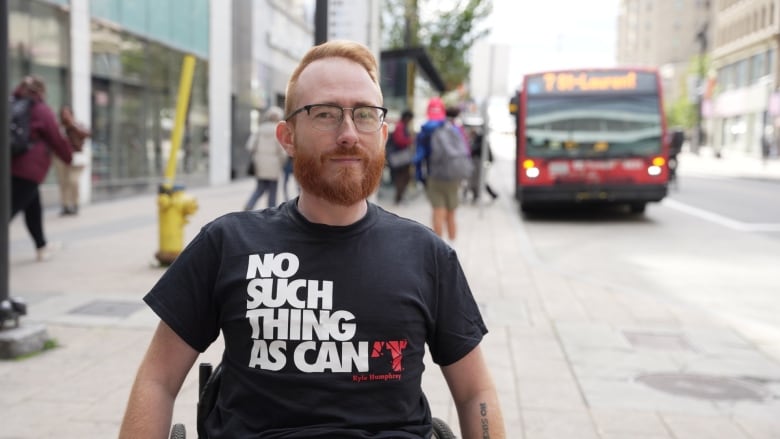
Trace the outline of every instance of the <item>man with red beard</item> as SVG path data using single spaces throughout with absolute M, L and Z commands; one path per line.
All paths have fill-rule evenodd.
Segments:
M 479 345 L 487 330 L 454 251 L 425 226 L 385 211 L 366 200 L 380 183 L 387 129 L 375 58 L 366 47 L 353 42 L 331 41 L 310 49 L 294 72 L 287 86 L 286 117 L 276 128 L 277 139 L 294 161 L 294 174 L 301 187 L 300 197 L 270 209 L 226 214 L 205 226 L 143 299 L 162 318 L 135 379 L 119 438 L 166 438 L 175 397 L 197 356 L 222 334 L 225 344 L 217 403 L 203 422 L 208 438 L 430 438 L 432 423 L 430 408 L 421 386 L 426 344 L 449 384 L 464 438 L 505 438 L 504 427 L 496 390 Z

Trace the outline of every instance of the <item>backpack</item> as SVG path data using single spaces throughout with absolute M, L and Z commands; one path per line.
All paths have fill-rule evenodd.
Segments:
M 30 140 L 30 116 L 33 100 L 28 98 L 13 98 L 10 103 L 10 110 L 9 131 L 10 129 L 9 141 L 12 157 L 17 157 L 26 153 L 31 148 L 32 144 Z
M 447 181 L 461 180 L 469 177 L 473 171 L 473 164 L 464 138 L 459 130 L 451 123 L 447 121 L 439 127 L 434 130 L 431 139 L 431 151 L 429 159 L 429 175 L 434 178 Z

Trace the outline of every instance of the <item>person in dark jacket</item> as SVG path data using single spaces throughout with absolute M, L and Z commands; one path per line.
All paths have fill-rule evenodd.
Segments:
M 12 159 L 11 170 L 11 209 L 10 222 L 18 212 L 24 211 L 25 224 L 35 243 L 37 261 L 48 260 L 52 250 L 47 244 L 43 228 L 43 217 L 39 186 L 44 181 L 52 162 L 52 153 L 57 155 L 63 162 L 70 164 L 72 160 L 72 148 L 61 132 L 54 112 L 45 102 L 45 84 L 41 79 L 34 76 L 26 76 L 13 92 L 13 99 L 30 98 L 34 102 L 30 108 L 29 125 L 31 147 L 28 151 Z
M 414 136 L 411 125 L 414 115 L 410 110 L 404 110 L 401 115 L 401 119 L 396 123 L 395 128 L 391 135 L 391 140 L 388 145 L 392 144 L 393 148 L 398 151 L 406 150 L 410 153 L 413 153 Z M 395 189 L 394 203 L 397 205 L 402 201 L 407 187 L 411 179 L 411 170 L 410 165 L 414 155 L 408 154 L 409 160 L 399 163 L 395 167 L 393 163 L 390 163 L 391 178 Z M 387 153 L 392 153 L 396 151 L 390 151 Z

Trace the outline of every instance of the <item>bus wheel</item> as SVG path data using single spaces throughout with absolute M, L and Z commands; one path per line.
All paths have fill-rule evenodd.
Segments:
M 630 211 L 633 214 L 643 214 L 645 211 L 646 207 L 646 203 L 640 203 L 632 203 L 629 205 Z

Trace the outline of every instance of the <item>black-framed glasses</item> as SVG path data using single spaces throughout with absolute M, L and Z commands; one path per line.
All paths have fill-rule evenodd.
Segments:
M 367 133 L 377 131 L 381 128 L 388 110 L 384 107 L 372 106 L 341 107 L 332 104 L 314 104 L 310 105 L 306 105 L 290 113 L 284 120 L 287 121 L 298 114 L 305 111 L 314 128 L 321 131 L 335 131 L 343 124 L 345 110 L 351 110 L 351 114 L 353 122 L 358 131 Z

